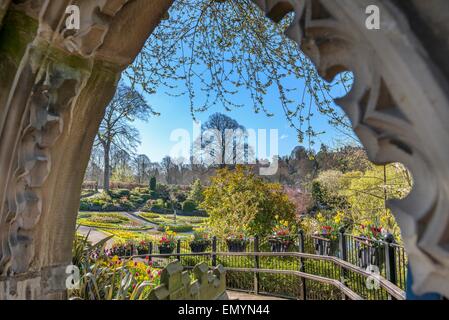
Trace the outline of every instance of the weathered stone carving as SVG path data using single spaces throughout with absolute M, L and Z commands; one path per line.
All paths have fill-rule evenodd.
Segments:
M 4 16 L 6 13 L 8 7 L 10 3 L 10 0 L 0 0 L 0 25 L 1 27 Z
M 157 300 L 220 300 L 227 299 L 226 286 L 226 273 L 222 265 L 215 267 L 213 271 L 209 271 L 208 267 L 206 263 L 200 263 L 194 267 L 193 272 L 195 279 L 192 283 L 188 271 L 183 271 L 183 267 L 177 259 L 166 266 L 163 270 L 161 276 L 161 284 L 150 292 L 150 299 Z
M 172 0 L 28 0 L 20 1 L 0 0 L 0 298 L 64 298 L 63 290 L 55 287 L 48 277 L 62 276 L 64 268 L 70 261 L 70 251 L 79 198 L 78 194 L 91 146 L 105 106 L 112 96 L 121 71 L 134 59 L 153 29 L 170 6 Z M 295 11 L 296 15 L 288 33 L 314 61 L 321 75 L 328 81 L 343 70 L 351 70 L 355 76 L 354 86 L 347 96 L 337 101 L 349 115 L 355 131 L 367 149 L 371 160 L 380 163 L 398 161 L 407 165 L 414 175 L 414 189 L 406 199 L 389 203 L 396 215 L 410 259 L 416 293 L 436 291 L 449 296 L 449 152 L 445 145 L 449 139 L 449 130 L 445 122 L 449 117 L 449 65 L 447 61 L 449 44 L 447 40 L 449 4 L 446 0 L 432 0 L 432 6 L 421 0 L 398 1 L 372 0 L 254 0 L 273 20 L 278 21 L 288 12 Z M 65 30 L 66 6 L 73 3 L 81 6 L 82 28 L 78 31 Z M 381 30 L 365 29 L 365 7 L 375 4 L 381 9 Z M 413 18 L 414 24 L 407 22 Z
M 145 0 L 133 0 L 128 7 L 128 0 L 30 1 L 11 2 L 2 0 L 0 6 L 0 62 L 0 208 L 0 299 L 65 298 L 65 267 L 70 264 L 73 233 L 79 204 L 78 193 L 94 137 L 106 105 L 112 96 L 121 72 L 136 56 L 148 35 L 172 2 L 157 0 L 150 4 Z M 66 8 L 71 3 L 80 5 L 83 21 L 80 32 L 69 32 L 65 30 Z M 130 15 L 139 18 L 134 26 L 143 28 L 138 37 L 129 37 L 128 31 L 116 26 L 128 23 Z M 113 52 L 109 47 L 124 45 L 122 38 L 128 38 L 131 44 Z
M 80 9 L 81 24 L 82 28 L 80 30 L 73 32 L 73 30 L 67 30 L 63 23 L 60 34 L 62 35 L 65 48 L 72 52 L 76 52 L 83 56 L 88 57 L 95 53 L 98 48 L 103 44 L 106 35 L 109 29 L 109 25 L 112 21 L 112 19 L 122 8 L 129 0 L 112 0 L 88 1 L 84 0 L 73 3 L 78 5 Z
M 355 79 L 352 90 L 344 97 L 336 101 L 350 117 L 354 130 L 368 151 L 370 159 L 376 163 L 403 162 L 414 174 L 414 189 L 406 199 L 389 202 L 401 229 L 414 277 L 414 291 L 419 294 L 427 292 L 439 292 L 449 296 L 449 150 L 444 147 L 449 138 L 448 124 L 449 112 L 448 85 L 411 29 L 406 17 L 391 1 L 309 0 L 255 0 L 273 21 L 279 21 L 287 12 L 294 11 L 296 16 L 287 33 L 313 61 L 322 77 L 330 81 L 339 73 L 346 70 L 353 71 Z M 365 11 L 368 5 L 378 5 L 381 13 L 381 30 L 368 30 L 365 26 L 366 15 Z M 432 6 L 445 4 L 433 2 Z

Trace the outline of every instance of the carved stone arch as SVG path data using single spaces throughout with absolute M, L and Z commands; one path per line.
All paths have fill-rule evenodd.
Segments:
M 65 268 L 70 262 L 70 251 L 79 201 L 79 192 L 90 149 L 105 107 L 113 93 L 121 71 L 133 61 L 151 32 L 170 7 L 172 0 L 24 0 L 18 1 L 0 0 L 0 299 L 47 298 L 65 298 Z M 445 122 L 449 117 L 449 62 L 448 24 L 449 4 L 446 0 L 432 0 L 434 6 L 426 6 L 422 0 L 398 1 L 385 0 L 254 0 L 273 20 L 278 21 L 292 9 L 297 13 L 288 33 L 314 61 L 321 75 L 328 80 L 345 69 L 355 73 L 355 84 L 347 96 L 337 101 L 348 114 L 371 159 L 378 163 L 400 161 L 411 169 L 416 184 L 407 199 L 389 202 L 400 224 L 414 276 L 414 289 L 418 294 L 434 290 L 449 296 L 449 149 L 443 148 L 449 139 L 449 127 Z M 65 9 L 70 4 L 80 5 L 83 21 L 80 31 L 69 31 L 64 29 Z M 376 4 L 381 11 L 381 30 L 365 29 L 365 7 Z M 418 26 L 408 23 L 412 17 Z
M 121 73 L 134 59 L 151 33 L 171 4 L 171 0 L 102 0 L 26 0 L 18 1 L 0 0 L 0 281 L 0 299 L 60 299 L 66 296 L 66 268 L 71 262 L 71 251 L 79 202 L 79 193 L 91 148 L 106 106 L 112 97 Z M 77 30 L 65 30 L 66 7 L 73 4 L 79 6 L 81 15 L 81 28 Z
M 408 254 L 414 280 L 413 289 L 415 293 L 439 292 L 449 297 L 449 151 L 445 146 L 449 138 L 449 103 L 447 79 L 434 63 L 420 40 L 412 30 L 406 14 L 391 1 L 372 0 L 368 1 L 332 0 L 255 0 L 273 21 L 278 21 L 292 9 L 295 13 L 295 17 L 286 34 L 299 44 L 303 52 L 313 60 L 321 77 L 330 81 L 339 72 L 346 70 L 354 72 L 354 84 L 349 94 L 335 101 L 349 116 L 354 130 L 367 150 L 370 160 L 378 164 L 401 162 L 411 170 L 414 178 L 414 188 L 405 199 L 389 201 L 389 206 L 397 219 Z M 381 25 L 379 30 L 370 30 L 365 26 L 367 5 L 376 5 L 380 10 Z

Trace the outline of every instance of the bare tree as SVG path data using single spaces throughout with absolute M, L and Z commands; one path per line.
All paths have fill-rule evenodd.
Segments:
M 101 146 L 103 150 L 104 162 L 104 170 L 103 187 L 105 191 L 109 191 L 111 167 L 110 161 L 111 151 L 113 147 L 118 150 L 122 150 L 132 154 L 139 143 L 140 143 L 138 131 L 130 124 L 137 119 L 143 120 L 147 120 L 149 116 L 153 112 L 151 108 L 146 102 L 142 95 L 127 86 L 120 84 L 116 93 L 112 100 L 107 107 L 97 135 L 97 145 Z
M 141 154 L 134 158 L 134 162 L 137 179 L 140 184 L 141 184 L 145 181 L 149 183 L 149 171 L 151 162 L 149 158 L 144 154 Z
M 213 164 L 217 164 L 223 167 L 228 164 L 237 164 L 239 160 L 244 161 L 245 150 L 248 150 L 248 145 L 246 142 L 246 129 L 235 120 L 221 113 L 214 113 L 209 118 L 202 126 L 201 145 L 202 149 L 204 152 L 204 157 L 211 160 L 206 163 Z
M 163 171 L 166 177 L 166 180 L 168 184 L 172 184 L 173 182 L 173 178 L 172 180 L 173 174 L 173 168 L 175 167 L 175 163 L 173 161 L 170 156 L 167 156 L 163 158 L 160 164 Z

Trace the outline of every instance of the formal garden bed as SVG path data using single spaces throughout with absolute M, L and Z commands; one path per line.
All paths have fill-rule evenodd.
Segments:
M 202 217 L 190 216 L 182 216 L 176 215 L 176 220 L 174 214 L 164 214 L 148 213 L 142 212 L 138 215 L 143 218 L 149 222 L 157 225 L 157 230 L 163 232 L 169 229 L 176 232 L 180 233 L 191 232 L 198 228 L 202 227 L 206 221 L 206 218 Z
M 110 213 L 103 212 L 91 213 L 83 212 L 78 215 L 77 223 L 80 225 L 94 228 L 105 229 L 130 230 L 146 230 L 151 228 L 129 218 L 121 213 L 110 212 Z

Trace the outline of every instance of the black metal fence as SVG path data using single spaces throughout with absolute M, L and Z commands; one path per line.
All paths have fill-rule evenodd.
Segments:
M 379 274 L 403 290 L 406 290 L 407 261 L 408 261 L 404 247 L 397 244 L 391 234 L 386 236 L 386 241 L 368 239 L 340 232 L 337 238 L 332 240 L 318 236 L 301 234 L 298 236 L 304 240 L 304 252 L 325 255 L 335 256 L 354 265 L 371 272 L 375 274 Z
M 179 239 L 171 255 L 161 257 L 157 255 L 169 253 L 160 251 L 158 245 L 150 243 L 148 251 L 153 263 L 162 267 L 169 262 L 178 259 L 185 267 L 192 267 L 201 262 L 206 262 L 210 267 L 222 264 L 227 270 L 227 285 L 229 289 L 294 299 L 305 299 L 309 300 L 324 299 L 329 300 L 342 298 L 342 290 L 338 286 L 322 279 L 332 279 L 363 299 L 379 300 L 395 298 L 386 286 L 379 286 L 379 279 L 383 279 L 405 291 L 407 269 L 407 258 L 403 247 L 395 243 L 391 236 L 387 236 L 387 241 L 376 241 L 346 234 L 342 231 L 336 239 L 329 239 L 314 235 L 307 235 L 300 231 L 294 241 L 283 247 L 277 247 L 267 238 L 256 237 L 248 239 L 237 247 L 230 247 L 226 240 L 213 237 L 202 252 L 192 252 L 189 239 Z M 137 252 L 132 248 L 127 248 L 130 250 L 122 255 L 147 254 L 146 252 Z M 298 276 L 298 272 L 324 278 L 316 280 L 312 277 Z M 288 253 L 298 253 L 305 254 L 300 256 Z M 286 271 L 276 274 L 275 270 Z M 335 263 L 341 260 L 347 264 Z M 242 272 L 251 268 L 251 272 Z M 316 256 L 323 257 L 318 260 Z M 270 255 L 274 251 L 276 255 Z

